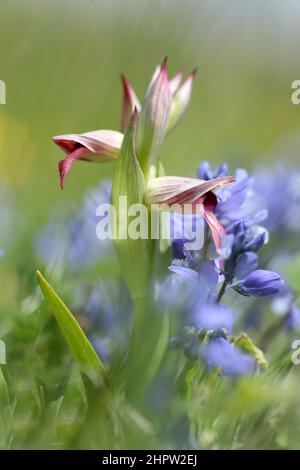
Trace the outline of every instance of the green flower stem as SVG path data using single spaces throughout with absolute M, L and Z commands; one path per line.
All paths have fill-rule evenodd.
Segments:
M 126 370 L 126 394 L 129 399 L 136 406 L 140 407 L 142 406 L 146 388 L 153 379 L 158 370 L 168 345 L 170 325 L 168 313 L 157 311 L 148 299 L 143 297 L 137 297 L 134 299 L 135 315 L 132 330 Z
M 209 235 L 208 226 L 209 225 L 205 224 L 204 233 L 204 237 L 203 254 L 203 261 L 206 261 L 207 259 L 208 252 L 210 239 Z
M 225 279 L 218 293 L 216 301 L 218 303 L 220 302 L 222 298 L 225 293 L 227 285 L 228 285 L 228 281 Z

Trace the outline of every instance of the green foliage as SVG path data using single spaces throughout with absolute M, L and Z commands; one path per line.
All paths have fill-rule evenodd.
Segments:
M 174 333 L 162 311 L 155 314 L 145 302 L 138 305 L 148 322 L 142 326 L 143 336 L 134 359 L 133 373 L 130 379 L 131 396 L 141 395 L 141 383 L 146 384 L 142 392 L 144 403 L 128 399 L 124 392 L 126 352 L 120 351 L 109 370 L 110 388 L 99 388 L 86 381 L 85 375 L 104 377 L 104 369 L 86 337 L 88 325 L 79 326 L 71 313 L 43 278 L 38 276 L 53 315 L 37 291 L 34 271 L 36 264 L 32 248 L 37 232 L 58 203 L 77 202 L 86 187 L 113 173 L 113 166 L 74 165 L 74 173 L 64 194 L 58 190 L 57 162 L 61 156 L 48 137 L 65 132 L 116 127 L 120 92 L 118 75 L 123 70 L 142 97 L 153 67 L 167 51 L 172 60 L 170 76 L 183 64 L 188 68 L 199 65 L 200 72 L 190 108 L 176 135 L 170 134 L 160 153 L 169 174 L 191 174 L 202 158 L 218 163 L 227 160 L 231 165 L 252 166 L 258 155 L 273 165 L 271 153 L 282 140 L 285 161 L 298 157 L 298 140 L 289 137 L 299 126 L 299 108 L 290 103 L 290 83 L 299 73 L 296 58 L 298 43 L 292 22 L 285 21 L 289 14 L 288 8 L 269 3 L 256 11 L 251 9 L 245 14 L 243 2 L 235 2 L 235 12 L 230 5 L 228 15 L 214 2 L 147 1 L 85 2 L 81 0 L 15 1 L 1 0 L 0 17 L 5 18 L 0 31 L 1 78 L 7 82 L 7 104 L 0 109 L 0 145 L 1 179 L 12 187 L 20 217 L 8 250 L 0 241 L 7 254 L 0 262 L 0 337 L 7 345 L 7 364 L 0 368 L 0 449 L 48 449 L 92 448 L 96 449 L 193 447 L 203 449 L 300 449 L 299 366 L 292 365 L 289 347 L 298 334 L 279 331 L 269 340 L 266 355 L 270 362 L 269 367 L 258 376 L 236 379 L 225 378 L 206 369 L 201 362 L 187 360 L 182 351 L 167 348 L 168 335 Z M 142 201 L 144 191 L 142 175 L 136 162 L 131 138 L 128 134 L 123 156 L 116 166 L 114 197 L 130 190 L 133 202 Z M 130 257 L 124 254 L 123 241 L 117 241 L 117 248 L 126 279 L 137 299 L 144 295 L 148 260 L 143 244 L 139 241 L 130 247 Z M 55 278 L 60 291 L 69 304 L 76 299 L 79 282 L 120 275 L 115 259 L 83 277 L 80 272 L 68 279 Z M 261 313 L 262 328 L 252 327 L 251 338 L 238 339 L 238 346 L 246 349 L 264 364 L 265 359 L 254 345 L 259 344 L 261 332 L 268 329 L 273 318 L 268 310 Z M 295 255 L 284 271 L 297 296 L 300 291 L 300 257 Z M 285 24 L 289 29 L 286 38 L 293 37 L 293 41 L 282 41 Z M 127 174 L 133 167 L 135 176 L 133 181 Z M 72 311 L 78 319 L 78 312 L 72 303 Z M 119 177 L 125 169 L 126 179 Z M 67 344 L 75 359 L 73 363 Z
M 86 374 L 96 383 L 105 376 L 105 369 L 98 356 L 74 317 L 63 302 L 55 292 L 39 271 L 38 270 L 37 276 L 42 292 L 50 307 L 67 342 L 82 372 Z
M 263 368 L 267 368 L 268 366 L 268 362 L 265 357 L 263 352 L 256 346 L 255 345 L 250 337 L 245 333 L 241 333 L 237 338 L 234 338 L 234 344 L 246 352 L 247 352 L 254 357 L 258 365 L 262 367 Z
M 150 274 L 150 262 L 151 252 L 149 249 L 150 241 L 142 238 L 134 239 L 127 234 L 130 227 L 131 218 L 128 214 L 128 208 L 135 204 L 142 204 L 144 199 L 145 186 L 144 177 L 135 153 L 135 140 L 137 123 L 136 121 L 137 117 L 135 114 L 126 132 L 115 168 L 114 172 L 112 192 L 112 202 L 116 211 L 115 244 L 124 277 L 132 294 L 133 299 L 138 299 L 145 298 Z M 120 197 L 127 196 L 126 207 L 121 208 Z

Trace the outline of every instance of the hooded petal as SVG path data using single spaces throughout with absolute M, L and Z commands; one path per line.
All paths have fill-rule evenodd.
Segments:
M 100 130 L 96 131 L 93 131 L 80 134 L 69 134 L 56 136 L 51 139 L 68 154 L 81 147 L 85 147 L 89 151 L 96 154 L 104 155 L 110 157 L 111 155 L 116 156 L 118 153 L 123 140 L 123 134 L 117 131 L 105 130 Z
M 67 153 L 67 157 L 59 163 L 59 169 L 61 181 L 61 187 L 63 188 L 65 179 L 75 160 L 81 160 L 93 162 L 103 162 L 116 159 L 123 140 L 123 136 L 120 132 L 107 130 L 101 130 L 99 131 L 94 131 L 81 134 L 69 134 L 52 137 L 54 142 Z
M 123 98 L 121 114 L 121 132 L 125 132 L 130 122 L 135 107 L 139 113 L 141 109 L 141 106 L 135 92 L 130 84 L 127 80 L 124 75 L 121 75 L 122 84 L 123 88 Z
M 190 178 L 173 176 L 166 176 L 152 179 L 148 184 L 147 193 L 147 199 L 150 204 L 166 204 L 168 205 L 202 203 L 199 199 L 207 193 L 218 189 L 223 186 L 234 182 L 234 178 L 230 176 L 222 177 L 210 180 L 211 181 L 205 181 L 194 178 Z
M 227 176 L 205 181 L 193 178 L 175 177 L 161 177 L 151 180 L 148 185 L 147 196 L 148 203 L 153 204 L 167 205 L 172 210 L 176 211 L 178 205 L 181 206 L 188 204 L 194 206 L 199 206 L 202 214 L 210 228 L 215 245 L 218 253 L 220 253 L 222 238 L 226 232 L 215 215 L 214 210 L 217 204 L 217 199 L 215 195 L 212 191 L 216 190 L 225 185 L 233 182 L 234 178 Z

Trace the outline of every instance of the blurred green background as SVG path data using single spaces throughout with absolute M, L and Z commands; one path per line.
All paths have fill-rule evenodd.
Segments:
M 189 110 L 180 124 L 164 143 L 161 155 L 168 174 L 195 175 L 200 160 L 207 159 L 216 164 L 226 160 L 234 167 L 252 168 L 260 164 L 275 166 L 277 161 L 299 163 L 300 139 L 300 107 L 291 103 L 291 83 L 300 77 L 299 49 L 300 41 L 300 2 L 296 0 L 106 0 L 0 0 L 0 79 L 5 81 L 7 89 L 7 105 L 0 105 L 0 189 L 6 185 L 12 194 L 14 240 L 6 245 L 2 237 L 7 221 L 0 209 L 0 247 L 7 251 L 0 264 L 0 312 L 1 318 L 0 337 L 8 340 L 8 366 L 5 372 L 14 396 L 21 396 L 14 419 L 17 437 L 12 446 L 27 447 L 48 445 L 48 426 L 44 426 L 43 417 L 27 397 L 37 390 L 45 390 L 47 404 L 62 392 L 53 392 L 53 387 L 69 368 L 69 352 L 48 309 L 39 306 L 40 296 L 34 273 L 40 266 L 34 254 L 33 246 L 36 235 L 57 206 L 72 202 L 82 204 L 82 197 L 88 187 L 97 184 L 100 178 L 113 176 L 113 164 L 97 165 L 76 163 L 64 191 L 60 191 L 57 164 L 64 154 L 50 141 L 53 135 L 102 129 L 119 129 L 121 94 L 120 73 L 124 72 L 141 99 L 155 67 L 168 54 L 171 77 L 183 64 L 187 73 L 198 66 L 198 73 Z M 219 395 L 211 393 L 210 383 L 204 393 L 207 398 L 207 428 L 225 410 L 225 418 L 219 429 L 223 438 L 234 434 L 234 428 L 228 435 L 228 424 L 236 426 L 232 416 L 248 408 L 258 423 L 260 416 L 255 406 L 271 406 L 273 390 L 283 412 L 277 423 L 276 446 L 298 448 L 299 406 L 296 378 L 287 385 L 275 390 L 271 381 L 266 389 L 258 382 L 241 382 L 240 388 L 222 389 Z M 245 421 L 245 447 L 274 446 L 270 429 Z M 68 305 L 81 283 L 68 272 L 62 281 L 56 278 L 58 290 Z M 195 389 L 195 400 L 189 405 L 193 416 L 201 390 Z M 214 430 L 203 439 L 219 442 L 218 431 Z M 99 430 L 110 437 L 104 420 Z M 124 407 L 121 402 L 111 407 L 119 412 Z M 174 415 L 183 404 L 179 401 L 174 404 Z M 273 430 L 274 415 L 266 420 Z M 0 431 L 0 448 L 7 446 L 4 435 L 2 444 Z M 77 420 L 82 420 L 81 400 Z M 275 344 L 280 346 L 284 331 Z M 146 445 L 152 445 L 146 432 Z M 124 435 L 132 436 L 125 426 Z M 71 394 L 70 416 L 74 400 Z M 282 343 L 286 349 L 286 335 Z M 36 418 L 41 415 L 41 426 Z M 297 267 L 295 278 L 299 279 Z
M 291 82 L 300 77 L 299 55 L 300 33 L 299 27 L 300 3 L 296 1 L 180 0 L 0 0 L 0 79 L 7 83 L 7 105 L 0 105 L 0 181 L 13 186 L 19 207 L 29 227 L 46 219 L 52 206 L 60 202 L 79 199 L 85 188 L 101 178 L 112 174 L 113 165 L 76 164 L 63 193 L 59 190 L 57 164 L 64 154 L 50 142 L 51 135 L 118 127 L 121 92 L 119 73 L 124 72 L 141 98 L 156 64 L 168 53 L 171 75 L 183 64 L 188 72 L 197 65 L 199 70 L 189 111 L 178 127 L 169 137 L 163 147 L 163 157 L 168 173 L 179 174 L 193 174 L 199 161 L 204 158 L 217 162 L 226 160 L 235 165 L 250 167 L 254 161 L 273 163 L 280 149 L 286 152 L 284 157 L 298 159 L 299 149 L 300 107 L 291 104 Z

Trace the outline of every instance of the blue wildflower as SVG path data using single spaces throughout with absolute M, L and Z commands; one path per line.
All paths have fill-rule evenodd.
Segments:
M 227 176 L 228 174 L 228 165 L 225 163 L 220 164 L 215 171 L 211 169 L 210 163 L 208 161 L 204 161 L 199 165 L 198 170 L 198 178 L 207 181 L 218 177 Z
M 300 324 L 300 310 L 295 303 L 293 303 L 290 308 L 286 316 L 284 324 L 287 329 L 287 330 L 291 331 L 299 328 Z
M 230 334 L 232 334 L 233 327 L 234 321 L 234 315 L 231 309 L 224 305 L 218 304 L 203 304 L 202 302 L 198 302 L 192 312 L 191 319 L 192 317 L 192 325 L 197 329 L 206 331 L 211 330 L 224 329 Z
M 242 352 L 235 346 L 222 337 L 218 337 L 210 340 L 203 352 L 203 356 L 209 367 L 216 367 L 221 369 L 221 375 L 236 376 L 246 375 L 254 371 L 255 367 L 255 360 L 250 356 Z
M 258 264 L 258 258 L 255 253 L 265 244 L 268 238 L 268 234 L 264 228 L 260 226 L 251 226 L 249 227 L 243 222 L 236 223 L 231 233 L 223 239 L 223 246 L 221 250 L 223 261 L 223 273 L 227 282 L 232 282 L 235 277 L 240 279 L 245 277 L 257 268 Z
M 296 304 L 294 294 L 287 285 L 285 285 L 279 295 L 275 296 L 271 304 L 271 308 L 274 313 L 278 316 L 283 317 L 283 324 L 286 329 L 290 331 L 300 328 L 300 310 Z
M 253 178 L 248 176 L 247 172 L 244 170 L 238 169 L 235 173 L 236 182 L 232 184 L 231 188 L 225 188 L 218 192 L 218 205 L 216 210 L 217 216 L 225 228 L 236 222 L 243 220 L 251 219 L 253 211 L 252 205 L 249 201 L 252 197 L 252 192 Z
M 196 282 L 197 281 L 199 276 L 198 275 L 197 271 L 181 264 L 177 263 L 173 263 L 169 268 L 169 270 L 173 273 L 177 274 L 185 280 L 188 281 Z
M 265 223 L 266 227 L 271 231 L 280 233 L 293 232 L 297 233 L 300 227 L 299 223 L 300 203 L 300 195 L 299 186 L 300 176 L 299 172 L 291 169 L 289 170 L 279 165 L 277 168 L 270 170 L 265 168 L 261 169 L 255 174 L 254 187 L 255 191 L 258 196 L 260 206 L 264 205 L 267 209 L 268 213 Z
M 257 254 L 252 252 L 243 252 L 237 259 L 235 269 L 235 275 L 238 279 L 242 279 L 255 270 L 256 270 L 258 265 L 259 259 Z
M 243 295 L 248 296 L 266 296 L 273 295 L 279 293 L 282 287 L 283 281 L 279 274 L 275 272 L 266 270 L 259 270 L 254 271 L 248 275 L 245 279 L 238 282 L 232 287 Z

